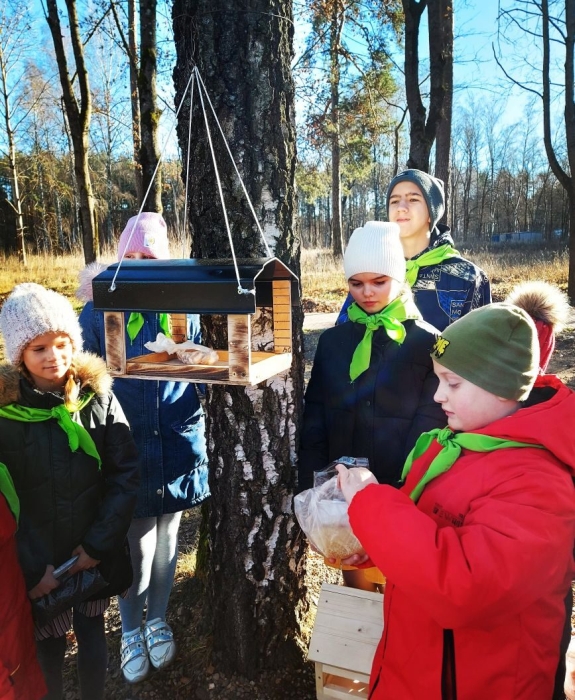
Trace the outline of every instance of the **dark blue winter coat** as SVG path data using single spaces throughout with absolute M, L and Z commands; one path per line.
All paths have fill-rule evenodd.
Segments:
M 114 382 L 114 391 L 128 419 L 143 467 L 135 517 L 149 517 L 181 511 L 202 502 L 209 494 L 204 415 L 198 397 L 195 384 L 184 382 L 160 381 L 116 378 Z M 95 310 L 90 300 L 84 307 L 79 318 L 82 327 L 85 349 L 105 358 L 104 313 Z M 133 343 L 125 333 L 126 353 L 128 358 L 148 353 L 144 343 L 156 340 L 157 333 L 162 331 L 156 314 L 144 313 L 144 325 Z M 188 320 L 188 337 L 195 342 L 200 343 L 198 315 L 189 315 Z
M 424 319 L 440 331 L 473 309 L 491 303 L 491 293 L 489 280 L 483 271 L 473 263 L 461 257 L 453 257 L 435 265 L 426 266 L 420 269 L 417 279 L 412 288 L 415 303 Z M 416 259 L 426 251 L 447 243 L 454 246 L 449 227 L 439 224 L 432 233 L 430 246 L 412 259 Z M 341 310 L 336 323 L 340 324 L 348 320 L 347 309 L 353 300 L 349 294 Z
M 445 413 L 433 399 L 438 383 L 433 368 L 430 352 L 438 333 L 433 327 L 423 321 L 407 320 L 404 324 L 407 336 L 402 344 L 392 341 L 382 327 L 373 332 L 370 367 L 351 383 L 349 372 L 352 357 L 365 332 L 365 325 L 349 322 L 325 330 L 320 337 L 305 398 L 298 466 L 300 491 L 313 486 L 313 472 L 324 469 L 330 462 L 344 456 L 369 458 L 370 468 L 380 483 L 397 485 L 406 458 L 421 433 L 446 425 Z

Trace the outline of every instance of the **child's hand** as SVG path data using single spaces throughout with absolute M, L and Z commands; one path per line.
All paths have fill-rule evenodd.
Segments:
M 59 586 L 60 582 L 52 574 L 54 567 L 53 565 L 47 565 L 45 573 L 40 582 L 29 591 L 27 592 L 30 599 L 40 598 Z
M 339 563 L 344 566 L 359 566 L 364 563 L 369 559 L 369 555 L 365 554 L 354 554 L 346 558 L 342 558 Z M 327 559 L 330 563 L 334 564 L 338 560 L 332 559 Z
M 355 495 L 369 484 L 378 484 L 377 480 L 369 469 L 362 467 L 356 467 L 349 469 L 342 464 L 337 464 L 335 468 L 338 473 L 338 485 L 342 492 L 348 504 L 350 503 Z
M 97 560 L 89 556 L 84 549 L 82 545 L 78 545 L 72 552 L 72 556 L 79 555 L 79 559 L 70 571 L 71 574 L 84 570 L 92 568 L 96 566 L 100 563 L 100 560 Z

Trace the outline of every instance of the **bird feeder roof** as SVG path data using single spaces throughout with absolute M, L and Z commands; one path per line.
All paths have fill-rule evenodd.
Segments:
M 278 259 L 274 257 L 236 260 L 242 287 L 255 293 L 238 293 L 238 281 L 232 259 L 125 260 L 111 265 L 92 280 L 94 309 L 106 311 L 163 312 L 172 313 L 237 314 L 255 313 L 256 307 L 271 306 L 273 297 L 272 283 L 277 280 L 289 280 L 292 284 L 292 303 L 299 303 L 298 278 Z M 115 280 L 115 290 L 109 291 L 119 265 L 120 269 Z

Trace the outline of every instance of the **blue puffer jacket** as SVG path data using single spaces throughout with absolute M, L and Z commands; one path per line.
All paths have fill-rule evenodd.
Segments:
M 114 391 L 129 422 L 139 452 L 142 465 L 141 482 L 135 517 L 151 517 L 180 511 L 200 503 L 209 496 L 204 415 L 197 394 L 195 385 L 190 383 L 131 379 L 114 379 Z M 88 300 L 80 315 L 85 349 L 105 357 L 104 319 L 103 312 L 95 311 L 92 302 Z M 144 314 L 144 325 L 132 344 L 127 334 L 125 339 L 128 358 L 148 353 L 144 343 L 155 340 L 161 329 L 156 314 Z M 188 320 L 188 336 L 195 342 L 200 343 L 198 315 L 189 315 Z
M 438 264 L 422 267 L 412 288 L 415 302 L 424 320 L 439 330 L 444 330 L 447 326 L 472 310 L 491 303 L 491 293 L 489 280 L 483 271 L 470 261 L 460 257 L 452 257 Z M 447 243 L 455 246 L 448 227 L 440 224 L 432 232 L 430 246 L 412 259 L 416 259 L 426 251 Z M 353 300 L 349 294 L 338 316 L 336 325 L 347 321 L 347 309 Z

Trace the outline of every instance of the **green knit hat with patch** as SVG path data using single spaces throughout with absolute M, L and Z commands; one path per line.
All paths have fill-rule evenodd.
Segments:
M 539 347 L 536 327 L 527 313 L 517 306 L 495 303 L 472 311 L 445 329 L 436 341 L 431 354 L 432 358 L 442 366 L 492 394 L 504 398 L 523 402 L 528 396 L 538 375 L 539 361 Z

